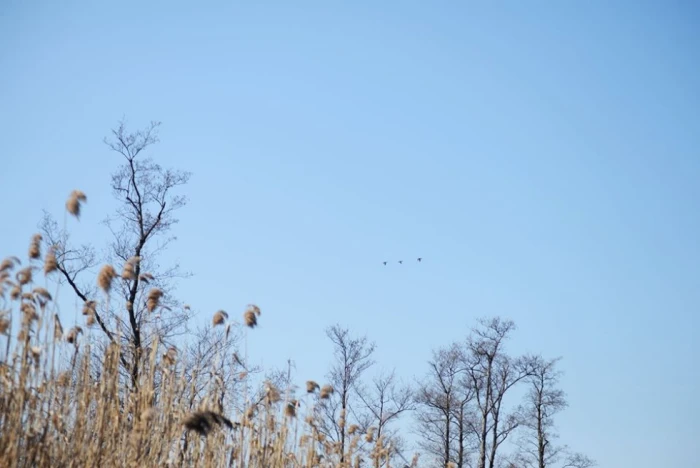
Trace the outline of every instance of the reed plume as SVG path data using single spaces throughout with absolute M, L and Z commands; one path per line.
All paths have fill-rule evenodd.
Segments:
M 218 310 L 214 315 L 212 320 L 213 326 L 221 325 L 225 323 L 225 322 L 228 318 L 228 314 L 224 311 L 222 310 Z
M 73 190 L 70 195 L 66 203 L 66 208 L 69 213 L 79 219 L 81 210 L 81 204 L 87 201 L 86 195 L 82 191 L 78 190 Z
M 37 259 L 41 257 L 41 244 L 42 238 L 41 234 L 34 234 L 30 243 L 29 252 L 28 250 L 28 255 L 30 259 Z
M 147 310 L 152 313 L 158 306 L 160 300 L 163 295 L 163 291 L 157 288 L 153 288 L 148 292 L 147 303 Z
M 45 257 L 44 262 L 44 274 L 47 275 L 58 269 L 58 266 L 54 248 L 50 247 Z
M 106 264 L 101 269 L 98 275 L 97 280 L 97 284 L 105 293 L 109 294 L 112 284 L 113 279 L 117 276 L 115 269 L 112 265 Z

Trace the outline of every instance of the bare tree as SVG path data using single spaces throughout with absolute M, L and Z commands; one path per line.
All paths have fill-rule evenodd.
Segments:
M 474 328 L 466 343 L 466 364 L 465 369 L 475 394 L 476 411 L 478 416 L 474 429 L 477 437 L 479 448 L 478 468 L 495 468 L 498 448 L 519 425 L 518 411 L 507 414 L 504 411 L 504 398 L 509 390 L 532 373 L 532 364 L 529 358 L 512 358 L 503 351 L 504 342 L 515 328 L 514 322 L 496 317 L 489 319 L 481 319 L 478 326 Z
M 333 395 L 329 398 L 320 400 L 317 406 L 320 413 L 319 431 L 333 441 L 339 443 L 340 463 L 344 463 L 348 423 L 350 416 L 358 417 L 354 402 L 357 392 L 357 385 L 364 372 L 374 364 L 372 357 L 376 347 L 374 343 L 368 341 L 367 337 L 351 337 L 349 330 L 337 324 L 326 329 L 326 333 L 334 348 L 334 361 L 328 374 L 329 382 L 334 390 Z
M 588 468 L 595 466 L 595 462 L 584 455 L 576 453 L 570 453 L 568 447 L 554 444 L 558 436 L 555 429 L 554 415 L 565 409 L 568 405 L 564 393 L 558 386 L 562 373 L 556 367 L 561 358 L 546 360 L 539 357 L 533 359 L 533 372 L 527 379 L 529 388 L 526 396 L 523 417 L 523 426 L 525 430 L 519 442 L 520 452 L 518 456 L 519 465 L 528 468 L 548 468 L 563 459 L 562 468 Z
M 185 345 L 184 354 L 185 360 L 182 370 L 182 376 L 189 384 L 187 388 L 188 394 L 182 397 L 189 402 L 189 409 L 194 410 L 197 403 L 208 400 L 220 413 L 226 413 L 236 409 L 241 412 L 245 404 L 241 400 L 241 388 L 244 384 L 239 376 L 242 372 L 246 372 L 245 364 L 238 358 L 237 352 L 241 333 L 239 329 L 231 327 L 223 328 L 217 328 L 209 326 L 202 326 L 194 330 L 192 340 Z
M 174 238 L 168 233 L 177 220 L 173 214 L 187 202 L 185 197 L 174 193 L 177 188 L 187 183 L 190 173 L 164 168 L 143 156 L 145 149 L 158 142 L 157 129 L 160 124 L 154 121 L 144 129 L 131 133 L 126 130 L 124 122 L 120 123 L 112 132 L 112 139 L 104 139 L 109 148 L 122 157 L 124 162 L 111 176 L 111 188 L 118 205 L 115 214 L 104 221 L 112 234 L 105 261 L 118 267 L 130 265 L 130 272 L 118 280 L 111 293 L 107 304 L 96 300 L 96 290 L 79 280 L 79 275 L 97 264 L 93 248 L 89 246 L 74 247 L 70 245 L 65 231 L 60 230 L 50 216 L 46 215 L 41 225 L 45 241 L 55 249 L 59 272 L 75 293 L 85 304 L 88 311 L 109 341 L 121 340 L 124 347 L 122 362 L 134 387 L 138 384 L 139 368 L 142 352 L 151 345 L 151 340 L 157 338 L 162 344 L 182 331 L 190 315 L 187 309 L 179 306 L 171 294 L 174 280 L 183 276 L 177 265 L 167 268 L 161 268 L 156 258 Z M 148 306 L 147 297 L 151 288 L 159 289 L 158 310 Z M 165 310 L 167 314 L 158 313 Z
M 570 454 L 567 447 L 556 448 L 550 443 L 554 436 L 551 416 L 565 406 L 563 393 L 556 388 L 559 374 L 555 369 L 556 360 L 544 361 L 539 355 L 510 356 L 505 349 L 505 343 L 515 328 L 514 321 L 495 318 L 480 319 L 465 341 L 434 350 L 427 376 L 421 381 L 416 393 L 417 413 L 417 431 L 421 438 L 420 445 L 425 451 L 438 459 L 440 466 L 491 468 L 508 466 L 545 468 L 559 454 L 574 466 L 589 464 L 590 459 L 580 454 Z M 529 431 L 520 441 L 529 443 L 530 452 L 521 451 L 500 453 L 504 443 L 519 428 Z M 506 400 L 513 388 L 527 384 L 529 391 L 524 408 Z M 479 452 L 473 466 L 471 452 Z
M 421 437 L 419 444 L 423 450 L 437 459 L 442 467 L 454 461 L 453 450 L 455 439 L 455 410 L 465 398 L 459 381 L 462 364 L 461 350 L 455 345 L 444 348 L 434 350 L 432 358 L 428 363 L 429 367 L 428 373 L 419 385 L 415 395 L 417 428 L 418 433 Z
M 557 387 L 561 373 L 556 369 L 557 359 L 546 361 L 540 358 L 536 363 L 533 374 L 528 378 L 529 389 L 525 399 L 523 426 L 526 429 L 520 441 L 521 456 L 520 461 L 523 466 L 545 468 L 556 462 L 566 447 L 554 445 L 554 440 L 557 436 L 554 430 L 553 415 L 567 407 L 564 392 Z
M 474 434 L 476 416 L 473 408 L 473 404 L 475 396 L 475 390 L 470 384 L 469 378 L 461 372 L 460 378 L 458 382 L 458 391 L 453 406 L 453 419 L 455 427 L 455 445 L 453 458 L 457 468 L 462 468 L 470 466 L 470 458 L 469 453 L 475 449 Z M 459 355 L 463 360 L 463 354 Z
M 414 405 L 412 392 L 409 386 L 403 385 L 397 380 L 394 369 L 388 373 L 383 372 L 376 376 L 368 386 L 358 386 L 358 395 L 369 417 L 368 424 L 376 428 L 376 439 L 382 438 L 386 446 L 391 446 L 391 455 L 398 455 L 403 458 L 401 451 L 404 444 L 397 430 L 392 427 L 402 414 L 413 409 Z M 381 461 L 377 458 L 377 462 Z

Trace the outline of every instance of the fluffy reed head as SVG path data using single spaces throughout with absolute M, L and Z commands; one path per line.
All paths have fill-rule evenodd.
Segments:
M 96 313 L 96 309 L 97 303 L 95 300 L 88 300 L 84 302 L 82 309 L 82 315 L 88 316 Z
M 134 280 L 136 277 L 136 267 L 139 263 L 142 257 L 137 256 L 133 256 L 128 259 L 124 265 L 121 277 L 126 280 Z
M 26 266 L 28 267 L 23 268 L 16 273 L 16 279 L 20 285 L 24 285 L 32 282 L 33 275 L 33 271 L 34 267 L 30 266 Z
M 288 417 L 295 417 L 296 415 L 296 410 L 298 403 L 296 400 L 293 400 L 286 403 L 285 408 L 285 415 Z
M 244 314 L 243 315 L 243 322 L 248 326 L 251 328 L 255 328 L 255 327 L 258 323 L 258 319 L 255 315 L 255 314 L 256 313 L 251 310 L 246 310 Z
M 30 243 L 29 252 L 28 250 L 28 255 L 30 259 L 36 259 L 40 258 L 41 254 L 41 244 L 42 238 L 41 234 L 34 234 Z
M 156 309 L 163 294 L 162 290 L 156 288 L 152 288 L 148 294 L 147 301 L 146 306 L 147 304 L 147 311 L 152 312 Z
M 281 400 L 281 395 L 279 389 L 275 385 L 268 381 L 265 384 L 266 398 L 269 404 L 273 404 Z
M 316 391 L 316 390 L 320 388 L 319 384 L 317 382 L 310 380 L 306 382 L 306 387 L 307 393 L 312 393 Z
M 163 361 L 168 365 L 172 365 L 176 363 L 177 357 L 177 349 L 173 346 L 172 346 L 168 348 L 168 350 L 163 355 Z
M 4 272 L 13 269 L 15 265 L 15 261 L 16 257 L 10 257 L 3 259 L 3 260 L 0 264 L 0 272 Z M 18 258 L 16 263 L 20 263 Z
M 221 325 L 225 323 L 225 322 L 228 318 L 228 314 L 224 311 L 222 310 L 218 310 L 214 315 L 212 320 L 213 326 Z
M 79 219 L 80 216 L 81 204 L 87 201 L 86 195 L 82 191 L 78 190 L 73 190 L 70 195 L 66 203 L 66 208 L 69 213 Z
M 44 262 L 44 274 L 47 275 L 56 270 L 57 270 L 58 266 L 54 248 L 50 247 L 45 257 Z
M 105 293 L 109 293 L 111 289 L 112 281 L 117 275 L 116 271 L 112 265 L 106 264 L 101 269 L 98 275 L 97 280 L 97 284 Z
M 75 343 L 79 334 L 83 333 L 82 327 L 76 326 L 69 330 L 65 338 L 68 343 Z
M 34 299 L 39 303 L 41 307 L 44 307 L 48 302 L 52 300 L 52 297 L 48 290 L 42 287 L 36 287 L 33 291 Z
M 320 393 L 320 398 L 323 399 L 328 399 L 334 392 L 334 388 L 330 385 L 325 385 L 321 388 Z
M 249 304 L 247 308 L 247 310 L 251 311 L 252 312 L 257 316 L 259 317 L 261 315 L 261 311 L 259 307 L 257 305 L 253 304 Z

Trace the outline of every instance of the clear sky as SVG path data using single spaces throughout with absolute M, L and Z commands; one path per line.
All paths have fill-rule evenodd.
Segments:
M 77 2 L 1 1 L 0 8 L 0 185 L 4 196 L 0 256 L 24 253 L 44 208 L 59 214 L 69 191 L 78 187 L 89 195 L 83 218 L 70 226 L 81 237 L 98 239 L 107 232 L 99 223 L 112 206 L 108 175 L 120 162 L 101 141 L 123 115 L 134 129 L 153 119 L 162 121 L 161 142 L 151 153 L 164 164 L 192 171 L 189 205 L 181 211 L 177 242 L 167 254 L 196 275 L 180 285 L 180 297 L 200 311 L 203 323 L 220 307 L 238 315 L 250 301 L 262 307 L 261 326 L 253 333 L 249 351 L 259 364 L 282 366 L 288 357 L 296 362 L 298 380 L 322 380 L 331 350 L 322 329 L 336 321 L 377 341 L 379 363 L 408 379 L 422 374 L 431 349 L 464 336 L 477 317 L 502 314 L 519 325 L 509 349 L 563 357 L 563 383 L 571 406 L 558 419 L 564 442 L 598 460 L 602 468 L 700 467 L 700 370 L 700 307 L 700 8 L 683 1 L 475 2 Z

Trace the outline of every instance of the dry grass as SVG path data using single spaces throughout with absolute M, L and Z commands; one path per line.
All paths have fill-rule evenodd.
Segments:
M 175 347 L 163 345 L 154 337 L 151 346 L 140 354 L 140 373 L 137 386 L 133 387 L 120 369 L 121 356 L 134 356 L 133 350 L 125 350 L 113 342 L 102 348 L 95 346 L 90 334 L 104 338 L 99 329 L 89 327 L 101 301 L 88 301 L 81 305 L 81 314 L 74 314 L 80 322 L 64 332 L 53 297 L 46 288 L 36 283 L 57 274 L 55 253 L 50 249 L 42 262 L 36 236 L 31 241 L 26 266 L 15 256 L 0 263 L 0 441 L 0 458 L 3 466 L 38 467 L 80 466 L 121 467 L 225 466 L 270 468 L 287 467 L 357 467 L 365 456 L 364 466 L 389 466 L 388 451 L 381 439 L 375 441 L 372 429 L 363 435 L 354 425 L 341 463 L 338 445 L 329 441 L 319 432 L 313 405 L 333 392 L 332 387 L 311 381 L 306 384 L 308 393 L 300 400 L 294 399 L 292 389 L 279 389 L 269 383 L 263 388 L 262 399 L 243 395 L 244 409 L 224 411 L 214 390 L 195 400 L 183 370 L 188 366 L 197 374 L 209 374 L 213 385 L 218 377 L 208 362 L 186 362 Z M 120 276 L 112 265 L 105 265 L 94 282 L 108 294 L 114 281 L 134 279 L 137 259 L 130 259 Z M 242 330 L 252 338 L 261 313 L 257 306 L 251 304 L 243 312 Z M 77 190 L 67 202 L 67 211 L 77 217 L 86 196 Z M 162 293 L 153 288 L 148 296 L 148 310 L 155 310 Z M 227 312 L 215 312 L 210 326 L 215 327 L 229 321 Z M 236 378 L 249 378 L 246 371 Z M 40 270 L 44 279 L 32 273 Z M 99 365 L 95 366 L 95 354 L 99 357 Z M 102 301 L 110 301 L 106 293 Z

